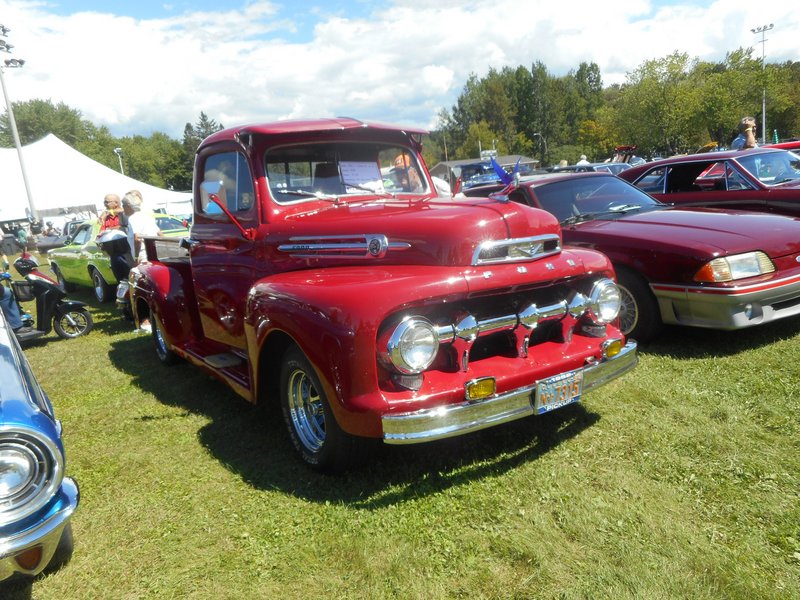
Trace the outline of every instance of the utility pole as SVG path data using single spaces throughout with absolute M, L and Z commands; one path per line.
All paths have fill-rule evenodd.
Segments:
M 765 44 L 766 40 L 765 36 L 766 32 L 774 28 L 774 24 L 765 25 L 750 29 L 753 34 L 761 34 L 762 52 L 762 80 L 763 85 L 762 98 L 762 145 L 766 143 L 767 130 L 766 127 L 766 87 L 765 64 Z
M 30 216 L 33 219 L 38 220 L 38 217 L 27 176 L 24 163 L 22 149 L 11 103 L 7 91 L 4 75 L 3 76 L 4 67 L 0 64 L 0 84 L 6 105 L 13 138 L 18 154 L 22 176 L 26 191 Z M 5 68 L 20 68 L 25 64 L 24 60 L 13 58 L 4 60 Z M 4 39 L 0 39 L 0 51 L 10 53 L 13 46 L 7 43 Z M 0 35 L 5 38 L 11 30 L 0 23 Z

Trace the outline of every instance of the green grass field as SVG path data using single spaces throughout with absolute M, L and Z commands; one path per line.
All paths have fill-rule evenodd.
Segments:
M 78 480 L 83 498 L 73 521 L 77 549 L 71 564 L 17 594 L 38 599 L 248 598 L 601 598 L 784 599 L 800 597 L 800 434 L 798 423 L 800 318 L 736 333 L 669 329 L 658 342 L 643 349 L 637 370 L 586 396 L 581 404 L 458 439 L 412 447 L 382 447 L 365 468 L 338 478 L 314 474 L 296 459 L 277 413 L 257 411 L 222 385 L 186 363 L 168 369 L 157 363 L 149 336 L 133 332 L 110 305 L 97 305 L 87 291 L 70 295 L 91 303 L 97 328 L 87 337 L 65 342 L 52 334 L 25 351 L 64 424 L 69 474 Z

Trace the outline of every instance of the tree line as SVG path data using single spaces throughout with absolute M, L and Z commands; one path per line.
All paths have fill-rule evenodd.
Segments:
M 800 62 L 765 64 L 753 57 L 753 49 L 740 49 L 727 54 L 724 61 L 716 63 L 692 59 L 685 53 L 676 52 L 663 58 L 646 61 L 627 75 L 624 83 L 603 87 L 600 68 L 594 63 L 583 63 L 560 78 L 550 74 L 543 63 L 489 71 L 485 77 L 470 76 L 455 105 L 439 114 L 439 127 L 432 133 L 425 158 L 431 165 L 442 160 L 478 157 L 480 149 L 496 149 L 499 154 L 521 154 L 537 158 L 547 165 L 565 159 L 573 164 L 582 153 L 595 161 L 611 157 L 616 146 L 637 145 L 637 154 L 648 157 L 670 155 L 729 145 L 743 116 L 755 116 L 761 131 L 762 93 L 766 89 L 768 138 L 790 139 L 800 131 Z
M 621 145 L 637 145 L 637 154 L 648 157 L 688 152 L 730 144 L 741 116 L 754 116 L 761 127 L 762 90 L 766 90 L 768 138 L 788 139 L 800 134 L 800 62 L 767 63 L 753 57 L 753 48 L 739 49 L 727 54 L 724 61 L 717 63 L 700 61 L 680 52 L 644 62 L 626 76 L 625 83 L 604 86 L 598 64 L 584 62 L 564 76 L 553 76 L 542 62 L 490 71 L 483 78 L 471 74 L 455 104 L 438 115 L 438 125 L 426 141 L 424 154 L 429 167 L 445 159 L 478 158 L 480 150 L 495 149 L 500 154 L 519 154 L 534 157 L 548 165 L 564 159 L 573 164 L 584 153 L 592 160 L 605 160 Z M 202 139 L 223 127 L 201 111 L 198 121 L 185 124 L 183 140 L 175 140 L 160 132 L 145 136 L 114 137 L 105 126 L 98 127 L 82 117 L 81 112 L 62 103 L 38 99 L 12 104 L 22 145 L 32 143 L 51 133 L 93 159 L 117 171 L 120 160 L 113 150 L 120 147 L 125 175 L 165 189 L 191 190 L 193 155 Z M 0 147 L 14 147 L 6 112 L 0 118 Z

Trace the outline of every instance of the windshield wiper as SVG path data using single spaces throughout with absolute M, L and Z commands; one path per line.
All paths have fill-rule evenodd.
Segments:
M 572 225 L 581 222 L 593 220 L 601 216 L 619 214 L 625 214 L 642 208 L 641 205 L 630 204 L 628 205 L 622 205 L 611 207 L 607 210 L 580 214 L 571 216 L 561 221 L 561 225 Z
M 363 191 L 382 196 L 382 197 L 391 198 L 395 197 L 394 195 L 384 190 L 377 190 L 369 187 L 356 184 L 349 183 L 345 183 L 345 188 L 353 188 L 358 190 Z
M 335 202 L 339 202 L 339 196 L 332 194 L 328 194 L 321 192 L 315 192 L 303 190 L 277 190 L 276 193 L 290 195 L 305 197 L 314 197 L 319 199 L 332 201 Z

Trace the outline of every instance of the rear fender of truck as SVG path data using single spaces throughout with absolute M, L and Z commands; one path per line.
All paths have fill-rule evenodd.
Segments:
M 166 340 L 170 346 L 182 346 L 192 340 L 201 337 L 201 329 L 191 274 L 190 266 L 187 260 L 177 260 L 170 264 L 160 262 L 144 263 L 134 269 L 132 306 L 137 322 L 155 313 L 162 325 L 162 331 Z

